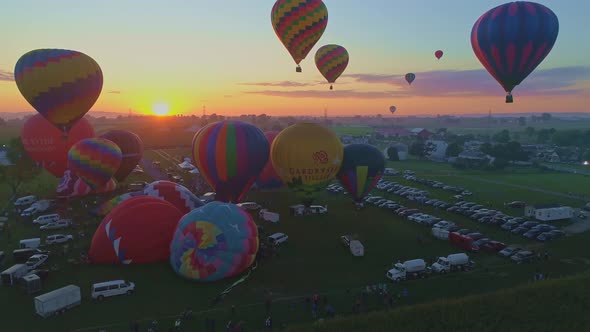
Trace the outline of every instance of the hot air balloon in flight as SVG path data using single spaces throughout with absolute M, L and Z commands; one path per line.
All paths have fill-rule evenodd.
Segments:
M 262 131 L 253 125 L 238 121 L 223 121 L 208 125 L 197 132 L 193 140 L 193 158 L 197 167 L 206 180 L 216 191 L 216 200 L 226 202 L 238 202 L 250 188 L 268 160 L 270 147 L 268 142 Z
M 474 53 L 489 73 L 497 80 L 507 93 L 506 103 L 513 103 L 512 90 L 524 80 L 545 58 L 550 52 L 556 41 L 559 30 L 559 24 L 557 16 L 549 8 L 537 3 L 525 1 L 518 1 L 504 4 L 496 7 L 483 14 L 474 24 L 471 34 L 471 42 Z
M 410 86 L 415 79 L 416 77 L 417 76 L 413 73 L 407 73 L 405 76 L 405 80 L 407 81 Z
M 344 159 L 337 176 L 340 181 L 350 194 L 353 200 L 357 203 L 361 203 L 363 199 L 372 189 L 382 176 L 385 165 L 385 158 L 382 152 L 374 146 L 367 144 L 351 144 L 344 147 Z
M 120 165 L 122 157 L 121 149 L 113 142 L 103 138 L 96 137 L 82 140 L 73 145 L 68 154 L 68 168 L 72 171 L 93 189 L 98 189 L 109 181 Z
M 281 187 L 284 185 L 280 177 L 276 171 L 272 163 L 272 159 L 269 157 L 267 162 L 264 168 L 256 180 L 256 184 L 258 188 L 265 189 L 276 189 Z M 276 131 L 272 131 L 264 133 L 268 141 L 270 146 L 276 137 L 280 133 Z
M 328 182 L 336 176 L 343 160 L 343 147 L 338 136 L 331 130 L 316 123 L 297 123 L 283 130 L 275 139 L 272 145 L 271 152 L 272 163 L 285 184 L 290 188 L 305 205 L 309 206 L 319 192 L 323 190 Z
M 68 157 L 68 152 L 74 144 L 83 139 L 94 137 L 95 133 L 91 124 L 84 118 L 80 119 L 70 130 L 68 140 L 62 140 L 63 133 L 40 114 L 36 114 L 28 119 L 24 124 L 21 134 L 21 140 L 25 150 L 31 158 L 47 171 L 56 177 L 61 177 L 67 169 Z
M 271 16 L 271 21 L 275 32 L 282 43 L 288 50 L 297 65 L 296 71 L 301 72 L 300 63 L 308 54 L 321 37 L 328 23 L 328 13 L 327 8 L 322 0 L 277 0 L 272 9 Z
M 397 108 L 395 107 L 397 106 L 390 106 L 389 109 L 392 114 L 394 114 Z
M 38 49 L 29 52 L 20 57 L 15 66 L 14 75 L 17 86 L 23 96 L 34 109 L 61 131 L 67 135 L 76 122 L 82 118 L 92 107 L 101 93 L 103 82 L 102 72 L 98 64 L 89 56 L 76 51 L 59 49 Z
M 129 174 L 130 174 L 141 159 L 143 155 L 143 144 L 139 136 L 131 132 L 124 130 L 111 130 L 101 135 L 100 137 L 107 139 L 115 143 L 122 150 L 122 161 L 120 166 L 115 173 L 113 177 L 120 182 L 125 180 Z
M 438 50 L 436 51 L 435 52 L 435 56 L 439 61 L 440 57 L 441 59 L 443 55 L 444 54 L 442 50 Z
M 349 55 L 347 51 L 344 47 L 337 45 L 331 44 L 329 45 L 325 45 L 318 49 L 315 56 L 315 62 L 317 67 L 320 72 L 329 83 L 334 83 L 347 67 L 349 60 Z M 330 90 L 332 90 L 334 86 L 330 85 Z

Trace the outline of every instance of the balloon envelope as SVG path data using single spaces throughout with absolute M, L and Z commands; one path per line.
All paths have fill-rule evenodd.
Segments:
M 273 166 L 271 158 L 269 158 L 264 168 L 261 173 L 256 180 L 256 184 L 259 188 L 264 189 L 276 189 L 281 187 L 284 185 L 280 177 Z M 265 136 L 270 146 L 276 137 L 280 133 L 276 131 L 272 131 L 270 132 L 266 132 Z
M 238 202 L 249 189 L 266 164 L 269 154 L 269 143 L 261 130 L 250 124 L 238 121 L 223 121 L 208 125 L 197 132 L 193 140 L 193 157 L 196 166 L 207 181 L 216 191 L 216 200 L 227 202 Z
M 99 188 L 109 181 L 120 165 L 122 157 L 121 151 L 117 145 L 111 141 L 103 138 L 89 138 L 80 141 L 73 145 L 68 154 L 68 168 L 74 171 L 76 175 L 80 178 L 93 189 Z
M 21 134 L 21 140 L 25 150 L 33 160 L 40 164 L 43 168 L 56 177 L 61 177 L 67 169 L 68 157 L 68 152 L 74 144 L 83 139 L 93 137 L 95 134 L 92 125 L 84 118 L 80 119 L 70 130 L 67 140 L 62 139 L 63 135 L 61 131 L 54 126 L 42 116 L 37 114 L 28 119 L 24 124 Z
M 29 52 L 20 57 L 15 66 L 14 74 L 17 87 L 25 99 L 43 116 L 51 123 L 63 132 L 68 132 L 72 126 L 88 112 L 97 100 L 102 90 L 103 80 L 102 72 L 98 64 L 90 57 L 77 51 L 58 49 L 38 49 Z
M 440 59 L 443 55 L 444 54 L 442 50 L 437 50 L 435 53 L 435 57 L 438 59 Z
M 113 210 L 116 206 L 129 199 L 135 197 L 142 196 L 146 196 L 142 191 L 138 191 L 132 192 L 127 193 L 117 196 L 102 204 L 94 211 L 95 215 L 101 216 L 105 216 Z
M 185 214 L 194 209 L 204 205 L 205 204 L 187 188 L 179 184 L 169 181 L 161 180 L 153 182 L 144 188 L 143 193 L 146 195 L 162 199 L 167 201 L 173 205 L 184 214 Z
M 294 191 L 300 200 L 309 206 L 317 194 L 324 189 L 327 183 L 336 176 L 343 158 L 343 147 L 338 136 L 331 130 L 316 123 L 297 123 L 281 131 L 272 144 L 271 153 L 272 163 L 285 184 Z
M 93 236 L 89 252 L 89 259 L 94 264 L 136 264 L 158 262 L 168 260 L 170 253 L 170 241 L 175 228 L 183 214 L 171 204 L 163 200 L 148 196 L 132 197 L 116 206 L 103 220 Z
M 355 202 L 362 202 L 363 198 L 370 192 L 381 177 L 383 173 L 385 165 L 385 158 L 382 152 L 374 146 L 367 144 L 351 144 L 344 147 L 344 159 L 337 176 L 338 178 L 350 194 Z
M 324 33 L 328 20 L 328 13 L 327 8 L 322 0 L 277 0 L 273 7 L 271 14 L 271 22 L 275 32 L 282 43 L 288 50 L 296 64 L 299 64 L 308 54 Z
M 98 194 L 107 193 L 113 191 L 117 188 L 117 181 L 112 178 L 106 183 L 96 189 L 94 189 L 89 186 L 80 178 L 76 174 L 70 170 L 66 170 L 60 180 L 59 184 L 57 185 L 56 192 L 57 196 L 62 198 L 69 197 L 76 197 L 90 195 L 94 195 Z
M 416 76 L 414 73 L 409 73 L 405 75 L 405 80 L 409 83 L 407 84 L 411 85 L 411 83 L 415 80 Z
M 315 56 L 315 62 L 317 67 L 320 72 L 329 83 L 334 83 L 344 71 L 348 65 L 349 59 L 349 55 L 347 51 L 344 47 L 337 45 L 332 44 L 326 45 L 318 49 Z
M 395 113 L 396 109 L 397 109 L 396 106 L 390 106 L 390 108 L 389 109 L 392 114 Z
M 257 227 L 250 214 L 233 204 L 217 202 L 213 202 L 187 213 L 179 222 L 170 245 L 170 262 L 173 270 L 181 276 L 190 280 L 199 281 L 214 281 L 233 276 L 242 272 L 250 266 L 254 261 L 258 250 L 259 242 Z
M 545 58 L 550 52 L 556 41 L 559 30 L 559 24 L 557 16 L 549 8 L 537 3 L 525 1 L 517 1 L 498 6 L 483 14 L 474 24 L 471 34 L 471 42 L 474 53 L 485 68 L 500 84 L 507 93 L 506 103 L 512 102 L 512 90 L 524 80 Z
M 143 144 L 139 136 L 131 132 L 123 130 L 113 130 L 105 133 L 100 136 L 113 142 L 121 149 L 122 155 L 122 159 L 121 164 L 115 173 L 113 177 L 120 182 L 125 180 L 129 174 L 130 174 L 141 159 L 143 155 Z

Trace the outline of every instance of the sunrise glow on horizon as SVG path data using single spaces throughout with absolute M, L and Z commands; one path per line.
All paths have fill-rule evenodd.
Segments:
M 389 107 L 395 104 L 398 116 L 487 113 L 566 112 L 587 112 L 590 95 L 590 46 L 584 39 L 588 31 L 584 15 L 590 8 L 590 2 L 536 1 L 554 10 L 559 18 L 560 30 L 556 45 L 545 60 L 514 92 L 514 104 L 505 104 L 503 89 L 482 67 L 472 50 L 469 37 L 473 24 L 485 11 L 506 1 L 478 0 L 457 0 L 452 4 L 431 0 L 405 2 L 394 0 L 371 0 L 364 2 L 349 0 L 324 0 L 329 12 L 328 26 L 324 35 L 301 64 L 303 72 L 295 73 L 295 64 L 271 27 L 270 12 L 275 0 L 258 1 L 254 4 L 238 1 L 172 1 L 142 5 L 130 0 L 121 1 L 53 2 L 26 0 L 5 5 L 5 12 L 28 13 L 25 21 L 21 15 L 6 15 L 0 23 L 0 39 L 4 40 L 0 53 L 0 112 L 34 112 L 20 93 L 13 79 L 14 65 L 23 54 L 37 48 L 62 48 L 80 51 L 92 57 L 101 67 L 104 77 L 103 92 L 90 112 L 113 112 L 152 115 L 201 114 L 204 105 L 208 114 L 233 115 L 250 114 L 322 116 L 327 107 L 330 116 L 347 115 L 377 115 L 390 116 Z M 314 54 L 321 46 L 332 43 L 343 45 L 351 56 L 348 68 L 336 82 L 332 91 L 314 64 Z M 408 71 L 417 74 L 411 86 L 406 83 L 404 76 Z M 433 54 L 438 48 L 445 52 L 439 61 Z

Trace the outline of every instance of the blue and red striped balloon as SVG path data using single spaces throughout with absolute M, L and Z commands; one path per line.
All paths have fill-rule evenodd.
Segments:
M 545 58 L 549 54 L 555 43 L 559 30 L 559 23 L 556 14 L 546 7 L 537 3 L 525 1 L 517 1 L 498 6 L 485 13 L 477 20 L 472 29 L 471 36 L 471 42 L 474 53 L 487 70 L 501 85 L 507 93 L 506 102 L 512 103 L 512 90 L 524 80 Z
M 233 203 L 240 201 L 252 185 L 266 164 L 269 157 L 270 146 L 263 132 L 254 125 L 238 121 L 223 121 L 208 125 L 197 132 L 193 140 L 193 159 L 200 172 L 216 192 L 216 200 Z

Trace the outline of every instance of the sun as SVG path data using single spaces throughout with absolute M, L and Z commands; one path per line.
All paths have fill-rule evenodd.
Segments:
M 169 111 L 169 105 L 165 103 L 156 103 L 158 104 L 154 104 L 152 107 L 153 112 L 158 116 L 163 116 L 168 115 Z

